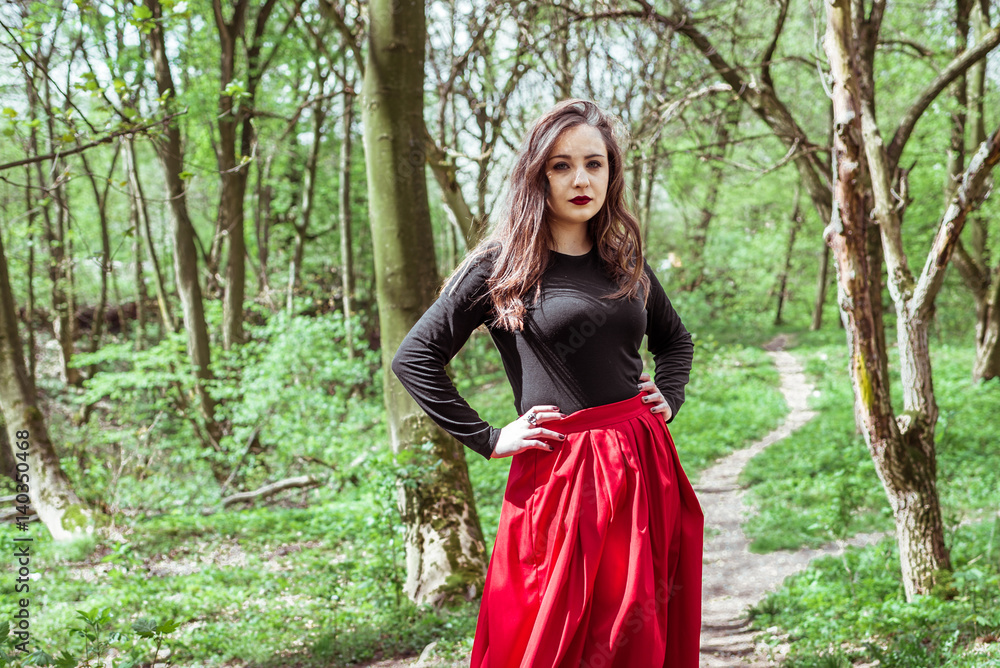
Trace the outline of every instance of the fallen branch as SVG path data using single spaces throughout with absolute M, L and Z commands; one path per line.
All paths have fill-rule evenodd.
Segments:
M 285 490 L 296 488 L 311 488 L 320 485 L 322 481 L 311 475 L 287 478 L 261 487 L 256 490 L 238 493 L 224 498 L 221 505 L 226 508 L 232 505 L 243 502 L 251 502 L 259 498 L 266 498 Z

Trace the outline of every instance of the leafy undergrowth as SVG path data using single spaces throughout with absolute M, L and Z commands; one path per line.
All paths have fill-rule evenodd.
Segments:
M 862 436 L 855 434 L 852 397 L 843 346 L 820 346 L 797 351 L 818 391 L 811 404 L 820 414 L 809 424 L 749 462 L 741 482 L 752 485 L 748 495 L 760 512 L 745 525 L 756 552 L 820 544 L 861 531 L 886 530 L 890 535 L 875 546 L 849 550 L 843 557 L 817 559 L 802 573 L 787 580 L 781 590 L 766 598 L 752 612 L 756 629 L 764 629 L 768 643 L 787 643 L 790 649 L 782 665 L 788 668 L 834 668 L 865 664 L 888 668 L 1000 666 L 1000 518 L 995 514 L 1000 506 L 1000 424 L 995 417 L 1000 400 L 1000 384 L 971 384 L 972 350 L 939 345 L 932 355 L 940 417 L 937 428 L 938 485 L 954 573 L 934 594 L 906 602 L 889 506 Z M 901 405 L 896 374 L 894 405 Z
M 949 537 L 954 572 L 952 580 L 941 587 L 940 594 L 917 597 L 908 604 L 903 593 L 897 546 L 891 537 L 865 549 L 849 549 L 842 558 L 826 557 L 814 561 L 805 572 L 787 579 L 782 589 L 765 599 L 751 612 L 755 628 L 764 630 L 763 639 L 767 644 L 789 643 L 791 650 L 781 665 L 785 668 L 845 668 L 861 664 L 883 668 L 959 668 L 1000 665 L 1000 519 L 961 526 Z
M 180 625 L 163 643 L 174 666 L 242 666 L 269 667 L 346 665 L 386 657 L 414 655 L 432 640 L 471 637 L 475 620 L 472 605 L 441 611 L 410 604 L 401 590 L 404 570 L 400 527 L 389 505 L 393 496 L 374 494 L 372 490 L 354 490 L 314 501 L 309 507 L 266 508 L 206 516 L 179 514 L 129 521 L 124 543 L 89 538 L 70 545 L 53 543 L 42 528 L 34 523 L 31 568 L 37 578 L 30 583 L 31 647 L 55 655 L 64 648 L 77 657 L 83 656 L 85 640 L 71 630 L 80 623 L 76 610 L 112 609 L 107 632 L 127 632 L 140 616 L 160 623 L 171 620 Z M 12 578 L 5 578 L 0 589 L 0 618 L 11 619 L 18 606 Z M 2 539 L 10 541 L 13 529 L 5 525 Z M 121 650 L 139 640 L 114 645 Z
M 156 515 L 115 516 L 123 541 L 93 538 L 66 545 L 53 543 L 39 524 L 32 524 L 31 647 L 56 655 L 63 649 L 80 658 L 93 643 L 74 631 L 82 626 L 79 609 L 105 621 L 94 633 L 124 653 L 132 648 L 148 662 L 155 650 L 130 631 L 144 624 L 175 622 L 179 627 L 165 636 L 161 653 L 175 666 L 252 666 L 262 668 L 301 666 L 346 666 L 392 657 L 414 656 L 436 640 L 435 658 L 461 660 L 471 649 L 479 606 L 478 599 L 441 610 L 411 604 L 402 590 L 405 573 L 403 530 L 395 510 L 394 473 L 385 449 L 373 453 L 338 484 L 286 498 L 281 506 L 201 515 L 200 504 L 161 504 L 174 510 Z M 692 477 L 709 461 L 770 429 L 785 414 L 776 374 L 765 354 L 752 348 L 722 348 L 711 343 L 699 345 L 685 406 L 671 426 L 684 464 Z M 482 338 L 457 365 L 460 388 L 487 421 L 501 425 L 516 417 L 510 389 L 501 371 L 477 350 Z M 468 450 L 467 455 L 488 551 L 492 549 L 510 458 L 488 461 Z M 0 617 L 10 619 L 19 604 L 12 577 L 0 582 Z M 363 434 L 368 439 L 385 432 L 382 424 Z M 8 524 L 0 530 L 5 541 L 14 537 Z

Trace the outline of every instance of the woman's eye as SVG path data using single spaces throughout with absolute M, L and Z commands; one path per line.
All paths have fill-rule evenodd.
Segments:
M 591 161 L 589 164 L 594 167 L 596 168 L 600 168 L 601 167 L 601 163 L 600 162 L 595 160 L 596 161 Z

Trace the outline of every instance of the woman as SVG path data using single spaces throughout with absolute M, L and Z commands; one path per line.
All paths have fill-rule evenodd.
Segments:
M 622 154 L 611 117 L 587 100 L 562 101 L 534 122 L 516 160 L 502 214 L 492 232 L 447 279 L 440 295 L 405 337 L 392 361 L 393 371 L 421 408 L 456 439 L 488 459 L 513 456 L 481 604 L 471 661 L 472 668 L 636 667 L 697 668 L 700 630 L 703 514 L 681 466 L 667 426 L 682 405 L 693 354 L 692 340 L 643 256 L 637 221 L 625 206 Z M 499 429 L 484 421 L 456 391 L 444 368 L 480 324 L 485 324 L 500 352 L 520 417 Z M 639 350 L 644 333 L 655 360 L 656 383 L 643 372 Z

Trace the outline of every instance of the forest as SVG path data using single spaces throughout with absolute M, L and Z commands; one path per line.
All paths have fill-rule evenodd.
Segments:
M 644 254 L 695 343 L 685 407 L 669 425 L 681 462 L 706 512 L 701 666 L 951 668 L 1000 665 L 1000 251 L 1000 207 L 992 194 L 1000 152 L 1000 4 L 992 0 L 509 0 L 7 0 L 0 5 L 0 506 L 5 560 L 0 592 L 0 666 L 160 667 L 467 666 L 512 458 L 481 458 L 428 419 L 390 370 L 393 354 L 463 258 L 492 228 L 522 139 L 536 118 L 562 99 L 591 99 L 620 121 L 628 206 L 639 222 Z M 497 428 L 519 417 L 498 349 L 481 326 L 448 365 L 449 376 L 472 407 Z

